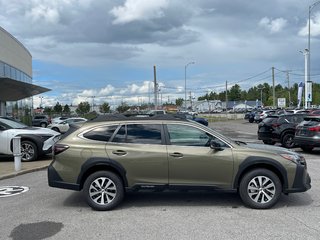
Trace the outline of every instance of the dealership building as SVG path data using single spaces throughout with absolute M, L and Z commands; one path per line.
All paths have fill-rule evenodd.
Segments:
M 49 89 L 32 84 L 32 56 L 23 44 L 0 26 L 0 116 L 11 116 L 17 118 L 24 115 L 29 112 L 32 113 L 31 109 L 33 108 L 32 100 L 32 96 L 46 92 L 51 90 Z

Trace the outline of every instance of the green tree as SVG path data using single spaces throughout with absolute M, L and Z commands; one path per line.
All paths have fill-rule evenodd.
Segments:
M 241 100 L 241 89 L 239 85 L 238 84 L 234 84 L 236 85 L 232 86 L 228 94 L 228 99 L 231 101 L 236 101 Z
M 62 112 L 62 108 L 63 109 L 61 104 L 58 102 L 57 102 L 53 109 L 55 113 L 59 114 L 60 116 Z
M 110 112 L 110 107 L 109 103 L 105 102 L 100 106 L 100 112 L 102 113 L 106 113 Z
M 90 104 L 87 102 L 81 102 L 78 106 L 76 110 L 76 113 L 80 115 L 88 113 L 90 110 Z
M 183 105 L 184 99 L 182 98 L 177 98 L 179 99 L 175 99 L 177 100 L 175 101 L 177 106 L 181 107 Z
M 51 116 L 53 111 L 54 110 L 50 107 L 45 107 L 43 113 L 44 111 L 44 114 Z
M 115 109 L 120 113 L 122 113 L 128 110 L 129 109 L 131 108 L 124 102 L 122 102 L 121 105 L 120 105 Z
M 71 111 L 69 106 L 67 103 L 63 108 L 63 113 L 67 115 L 71 115 L 70 114 Z

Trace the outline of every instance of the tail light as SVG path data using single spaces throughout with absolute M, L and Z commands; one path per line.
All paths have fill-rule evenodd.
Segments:
M 320 132 L 320 126 L 314 126 L 316 127 L 312 127 L 308 128 L 309 131 L 318 132 Z
M 53 147 L 53 154 L 56 155 L 60 154 L 61 153 L 68 149 L 69 147 L 68 145 L 60 144 L 55 144 Z

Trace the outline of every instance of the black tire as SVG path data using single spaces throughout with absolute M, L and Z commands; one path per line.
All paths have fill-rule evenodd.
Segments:
M 271 140 L 263 140 L 263 143 L 269 145 L 275 145 L 276 142 L 275 142 Z
M 314 147 L 312 146 L 300 146 L 301 149 L 306 152 L 312 152 L 312 151 Z
M 239 188 L 239 193 L 242 200 L 246 206 L 256 209 L 266 209 L 270 208 L 275 205 L 278 201 L 281 195 L 282 190 L 282 186 L 281 182 L 279 178 L 276 174 L 269 170 L 261 168 L 255 169 L 245 174 L 241 180 Z M 263 184 L 261 186 L 261 180 Z
M 254 122 L 254 119 L 253 118 L 249 118 L 249 122 L 252 123 Z
M 124 186 L 122 181 L 120 177 L 112 172 L 106 171 L 99 171 L 89 175 L 84 184 L 83 190 L 84 196 L 89 206 L 95 210 L 101 211 L 110 210 L 114 208 L 120 204 L 124 197 Z
M 45 128 L 47 127 L 47 123 L 43 122 L 41 124 L 40 122 L 40 127 Z
M 294 134 L 292 133 L 287 133 L 282 137 L 282 141 L 281 142 L 283 147 L 288 148 L 293 148 L 295 146 L 294 141 Z
M 55 127 L 54 127 L 51 129 L 57 132 L 60 132 L 59 128 Z
M 36 160 L 38 157 L 38 150 L 36 144 L 31 141 L 27 140 L 22 140 L 21 143 L 21 151 L 22 157 L 21 155 L 21 160 L 25 162 L 32 161 Z

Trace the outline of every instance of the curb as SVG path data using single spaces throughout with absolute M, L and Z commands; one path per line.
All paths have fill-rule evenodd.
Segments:
M 22 170 L 21 171 L 8 174 L 0 176 L 0 180 L 11 178 L 21 175 L 34 172 L 46 169 L 48 168 L 47 164 L 46 166 L 42 166 L 30 169 Z

